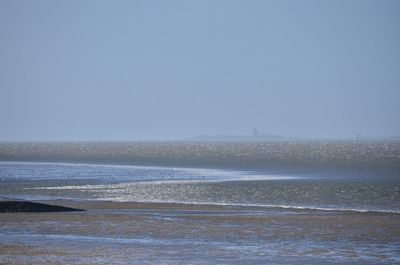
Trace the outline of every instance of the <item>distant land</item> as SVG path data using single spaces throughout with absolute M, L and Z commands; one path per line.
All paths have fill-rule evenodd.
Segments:
M 280 134 L 267 133 L 265 134 L 259 133 L 257 129 L 253 129 L 252 135 L 227 135 L 223 134 L 209 135 L 200 135 L 188 138 L 187 140 L 200 141 L 276 141 L 299 140 L 396 140 L 400 140 L 400 136 L 379 136 L 358 134 L 358 135 L 347 137 L 315 137 L 293 136 L 288 136 Z
M 189 140 L 195 140 L 216 141 L 235 141 L 254 140 L 275 140 L 296 139 L 306 139 L 308 138 L 292 137 L 288 137 L 281 135 L 269 134 L 265 134 L 267 135 L 249 136 L 229 135 L 201 135 L 193 137 L 190 137 Z

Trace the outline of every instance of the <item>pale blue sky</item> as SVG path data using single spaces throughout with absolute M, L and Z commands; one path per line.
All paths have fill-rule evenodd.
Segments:
M 254 126 L 264 133 L 317 137 L 347 137 L 359 134 L 382 136 L 400 135 L 400 1 L 369 1 L 365 0 L 323 1 L 234 1 L 230 0 L 194 1 L 39 1 L 0 0 L 0 141 L 19 140 L 131 140 L 178 139 L 204 134 L 224 134 L 239 135 L 250 134 Z

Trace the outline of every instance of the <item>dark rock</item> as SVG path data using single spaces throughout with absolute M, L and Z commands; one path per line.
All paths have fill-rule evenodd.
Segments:
M 61 206 L 51 205 L 26 201 L 0 201 L 0 212 L 57 212 L 78 211 L 83 211 L 85 210 L 72 208 Z

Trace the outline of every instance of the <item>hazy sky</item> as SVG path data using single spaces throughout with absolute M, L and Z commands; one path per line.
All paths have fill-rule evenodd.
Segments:
M 136 140 L 185 138 L 202 134 L 220 134 L 241 135 L 250 134 L 254 126 L 262 133 L 318 137 L 345 137 L 359 134 L 383 136 L 400 135 L 400 1 L 348 1 L 247 1 L 218 0 L 180 1 L 52 1 L 30 1 L 0 0 L 0 140 Z

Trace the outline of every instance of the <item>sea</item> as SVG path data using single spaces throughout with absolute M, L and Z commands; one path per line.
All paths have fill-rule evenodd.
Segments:
M 0 246 L 19 246 L 41 248 L 49 245 L 57 254 L 29 254 L 17 256 L 0 248 L 0 262 L 24 264 L 24 260 L 41 263 L 80 264 L 298 264 L 400 264 L 400 175 L 397 167 L 399 143 L 393 149 L 382 148 L 391 154 L 382 160 L 382 155 L 372 154 L 373 157 L 381 157 L 381 161 L 370 163 L 378 166 L 370 168 L 357 159 L 357 167 L 332 166 L 324 168 L 310 167 L 308 161 L 301 170 L 281 165 L 270 167 L 231 167 L 228 163 L 212 164 L 213 157 L 202 167 L 187 163 L 168 166 L 168 157 L 160 155 L 160 165 L 131 165 L 113 160 L 98 159 L 94 161 L 83 159 L 63 162 L 59 154 L 36 161 L 0 161 L 0 200 L 23 200 L 51 202 L 73 201 L 78 207 L 80 203 L 117 203 L 174 204 L 174 209 L 142 209 L 94 210 L 74 214 L 62 221 L 55 215 L 10 215 L 0 214 Z M 61 253 L 77 254 L 75 259 L 67 259 Z M 205 159 L 203 154 L 199 159 Z
M 55 199 L 124 201 L 143 202 L 223 205 L 248 206 L 341 211 L 396 213 L 400 215 L 400 176 L 394 173 L 325 172 L 296 174 L 292 173 L 281 174 L 277 173 L 272 174 L 261 171 L 246 171 L 215 169 L 159 167 L 139 166 L 28 162 L 0 162 L 0 194 L 2 199 L 50 200 Z

